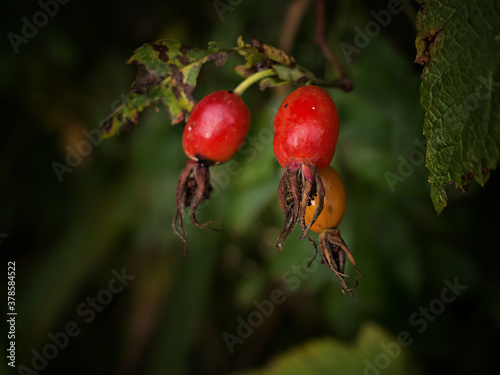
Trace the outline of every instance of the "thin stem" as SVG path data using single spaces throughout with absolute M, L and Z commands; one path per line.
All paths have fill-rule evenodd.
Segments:
M 347 78 L 345 73 L 340 63 L 332 51 L 330 47 L 326 38 L 326 23 L 325 19 L 326 15 L 326 7 L 325 0 L 316 0 L 316 19 L 315 42 L 321 49 L 325 58 L 329 61 L 337 75 L 341 78 L 338 81 L 339 85 L 335 87 L 340 87 L 343 91 L 347 92 L 351 91 L 352 87 L 350 80 Z
M 263 79 L 264 78 L 271 76 L 276 75 L 276 72 L 272 69 L 268 69 L 255 73 L 248 77 L 237 86 L 233 91 L 236 94 L 240 96 L 253 84 Z
M 300 23 L 309 4 L 310 4 L 311 0 L 293 0 L 288 7 L 282 28 L 280 38 L 279 47 L 288 53 L 292 52 L 293 45 L 297 34 Z
M 408 19 L 410 24 L 415 30 L 417 29 L 415 21 L 416 19 L 416 14 L 417 14 L 415 10 L 408 0 L 403 0 L 401 4 L 403 5 L 404 11 L 405 14 Z

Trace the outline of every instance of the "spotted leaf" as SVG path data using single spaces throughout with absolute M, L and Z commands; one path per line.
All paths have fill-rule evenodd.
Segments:
M 106 138 L 114 136 L 137 124 L 139 112 L 156 103 L 162 103 L 167 110 L 172 124 L 176 124 L 184 120 L 193 108 L 196 102 L 193 95 L 199 73 L 203 65 L 208 62 L 214 62 L 218 67 L 225 63 L 230 50 L 216 43 L 210 43 L 207 50 L 183 46 L 179 41 L 161 40 L 156 42 L 146 44 L 136 50 L 134 54 L 126 63 L 138 65 L 139 71 L 136 80 L 133 84 L 124 104 L 115 111 L 101 126 L 101 130 Z

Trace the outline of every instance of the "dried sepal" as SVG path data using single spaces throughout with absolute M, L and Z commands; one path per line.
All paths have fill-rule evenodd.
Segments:
M 280 252 L 284 242 L 299 220 L 302 232 L 300 239 L 306 237 L 315 248 L 315 255 L 311 262 L 314 260 L 317 254 L 317 244 L 308 234 L 309 229 L 314 223 L 323 209 L 325 190 L 323 184 L 316 167 L 304 161 L 296 161 L 288 163 L 279 185 L 278 195 L 280 207 L 284 215 L 284 223 L 277 240 L 275 246 L 280 248 Z M 312 220 L 307 226 L 305 222 L 305 214 L 307 206 L 311 205 L 311 201 L 316 195 L 318 192 L 318 204 Z
M 332 228 L 323 231 L 319 236 L 319 244 L 322 257 L 322 263 L 326 263 L 339 280 L 340 287 L 343 293 L 347 292 L 352 296 L 352 291 L 359 286 L 358 279 L 364 276 L 359 270 L 353 257 L 348 247 L 345 243 L 340 234 L 340 231 L 336 228 Z M 355 280 L 355 285 L 352 287 L 348 287 L 344 279 L 345 277 L 349 277 L 349 275 L 344 274 L 346 257 L 350 260 L 355 270 L 357 271 L 358 275 Z
M 175 232 L 182 240 L 184 245 L 183 250 L 185 256 L 188 257 L 186 236 L 184 226 L 184 212 L 186 208 L 190 208 L 190 218 L 195 225 L 203 229 L 207 228 L 218 231 L 223 229 L 209 227 L 210 224 L 217 220 L 213 220 L 203 223 L 199 222 L 196 218 L 195 213 L 199 204 L 209 199 L 212 189 L 210 182 L 210 176 L 209 167 L 206 163 L 189 160 L 179 176 L 176 191 L 176 213 L 172 225 Z

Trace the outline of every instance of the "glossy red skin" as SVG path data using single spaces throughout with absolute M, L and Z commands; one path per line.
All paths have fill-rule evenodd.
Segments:
M 329 165 L 334 155 L 340 127 L 339 118 L 335 104 L 326 90 L 316 86 L 304 86 L 297 89 L 287 96 L 281 105 L 274 119 L 274 135 L 273 146 L 275 155 L 280 165 L 285 168 L 289 162 L 303 160 L 314 165 L 320 170 Z
M 183 136 L 183 146 L 185 153 L 191 160 L 198 161 L 208 161 L 215 164 L 228 161 L 238 150 L 243 143 L 250 128 L 250 112 L 247 106 L 240 96 L 229 91 L 215 91 L 199 101 L 194 108 L 185 126 Z

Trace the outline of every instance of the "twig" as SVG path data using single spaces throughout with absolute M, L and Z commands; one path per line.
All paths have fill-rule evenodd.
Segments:
M 290 4 L 287 10 L 284 21 L 280 37 L 279 45 L 281 49 L 288 53 L 292 53 L 292 48 L 297 34 L 300 22 L 311 0 L 293 0 Z
M 352 91 L 352 85 L 350 81 L 346 76 L 344 71 L 340 63 L 333 53 L 327 41 L 326 36 L 326 24 L 325 20 L 326 16 L 326 7 L 325 0 L 316 0 L 316 21 L 315 42 L 321 49 L 325 58 L 329 61 L 340 80 L 340 87 L 346 92 Z

